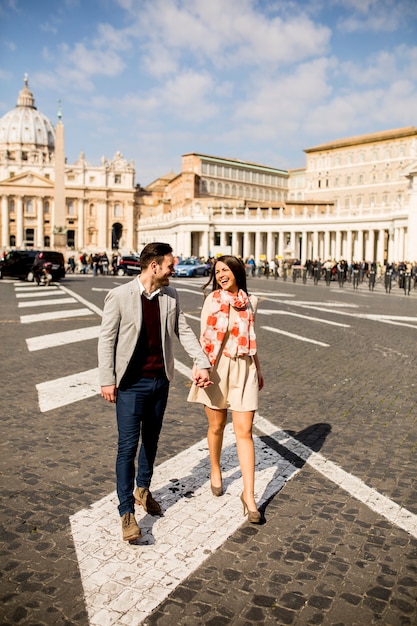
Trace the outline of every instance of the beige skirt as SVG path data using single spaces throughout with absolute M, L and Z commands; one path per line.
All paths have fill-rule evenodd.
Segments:
M 259 392 L 257 371 L 253 356 L 241 356 L 231 359 L 222 353 L 210 373 L 210 378 L 214 384 L 204 389 L 200 388 L 193 384 L 190 390 L 187 400 L 191 402 L 197 402 L 214 409 L 229 409 L 233 411 L 252 411 L 258 409 L 258 392 Z

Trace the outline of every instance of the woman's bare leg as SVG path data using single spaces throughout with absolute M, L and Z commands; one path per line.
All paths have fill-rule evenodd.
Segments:
M 252 434 L 252 430 L 254 415 L 254 411 L 241 412 L 233 411 L 232 416 L 237 448 L 237 452 L 243 480 L 243 496 L 247 506 L 250 511 L 257 511 L 257 506 L 254 497 L 255 465 L 255 455 L 254 444 Z
M 227 409 L 213 409 L 206 406 L 205 409 L 208 421 L 208 427 L 207 436 L 211 466 L 211 484 L 215 487 L 220 487 L 222 483 L 220 460 L 223 441 L 223 436 L 227 418 Z

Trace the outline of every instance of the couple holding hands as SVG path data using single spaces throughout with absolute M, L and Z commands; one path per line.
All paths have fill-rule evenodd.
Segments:
M 209 282 L 213 290 L 205 298 L 202 310 L 200 343 L 190 328 L 180 307 L 177 291 L 168 284 L 174 272 L 173 250 L 169 244 L 156 242 L 146 245 L 140 256 L 142 272 L 135 279 L 110 291 L 106 296 L 98 346 L 98 353 L 101 393 L 104 399 L 116 404 L 118 443 L 116 463 L 116 482 L 123 539 L 129 542 L 140 538 L 141 532 L 134 515 L 134 504 L 140 504 L 150 515 L 162 515 L 161 507 L 149 492 L 157 447 L 168 397 L 169 385 L 174 375 L 173 337 L 176 336 L 193 361 L 192 377 L 193 381 L 187 401 L 204 404 L 208 422 L 207 435 L 211 468 L 210 480 L 213 497 L 223 495 L 220 461 L 227 410 L 231 411 L 243 486 L 241 497 L 244 513 L 252 523 L 260 523 L 261 517 L 254 498 L 255 456 L 252 428 L 255 411 L 258 407 L 258 392 L 264 385 L 258 358 L 254 326 L 257 298 L 247 294 L 246 273 L 242 260 L 227 254 L 215 260 Z M 135 462 L 141 436 L 141 443 L 135 472 Z

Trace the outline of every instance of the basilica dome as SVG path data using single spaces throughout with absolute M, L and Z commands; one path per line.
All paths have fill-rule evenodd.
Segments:
M 23 89 L 19 93 L 16 107 L 4 115 L 0 120 L 0 150 L 9 152 L 11 157 L 12 153 L 17 160 L 20 156 L 25 160 L 25 155 L 35 152 L 39 152 L 43 154 L 43 160 L 54 151 L 55 131 L 50 121 L 41 113 L 36 109 L 33 95 L 28 86 L 28 78 L 25 76 Z

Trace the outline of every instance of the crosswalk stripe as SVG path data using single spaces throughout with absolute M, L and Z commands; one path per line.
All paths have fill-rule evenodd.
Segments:
M 98 374 L 98 368 L 91 369 L 67 376 L 37 384 L 36 388 L 38 392 L 38 399 L 41 412 L 45 412 L 91 397 L 100 393 L 99 379 Z
M 29 315 L 24 315 L 20 317 L 21 323 L 24 324 L 47 321 L 61 319 L 71 318 L 84 316 L 93 315 L 93 311 L 85 308 L 77 309 L 59 311 L 52 311 L 48 312 Z
M 35 351 L 69 344 L 91 339 L 95 339 L 99 337 L 100 326 L 92 326 L 83 328 L 37 336 L 26 339 L 27 346 L 29 351 Z
M 63 304 L 70 304 L 78 302 L 73 298 L 58 297 L 60 298 L 56 298 L 48 300 L 35 300 L 27 302 L 18 302 L 18 308 L 28 308 L 32 307 L 32 308 L 44 306 L 48 306 L 57 305 L 61 306 Z
M 262 326 L 261 328 L 268 331 L 287 336 L 291 338 L 298 339 L 296 340 L 307 342 L 325 347 L 329 347 L 329 344 L 315 340 L 299 335 L 282 330 L 272 327 L 266 326 Z
M 36 297 L 37 298 L 41 298 L 55 296 L 53 297 L 66 295 L 60 290 L 56 289 L 53 291 L 36 291 L 36 293 L 31 291 L 25 291 L 16 293 L 16 299 L 27 299 Z

